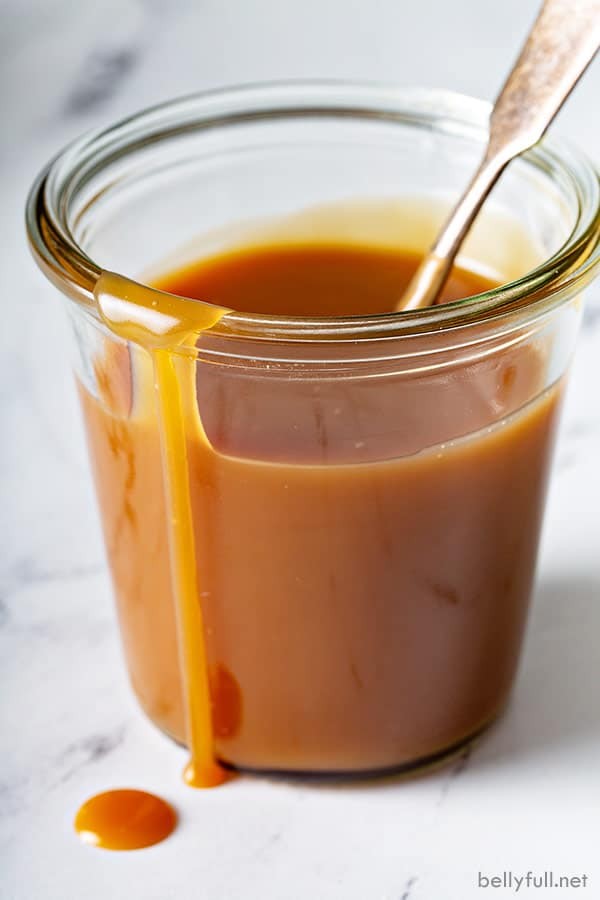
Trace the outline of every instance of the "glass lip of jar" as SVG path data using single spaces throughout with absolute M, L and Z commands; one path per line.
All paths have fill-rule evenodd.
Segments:
M 69 202 L 85 180 L 104 166 L 150 143 L 195 130 L 266 119 L 319 115 L 382 120 L 444 133 L 452 133 L 484 143 L 492 104 L 452 91 L 424 88 L 404 88 L 378 83 L 338 81 L 269 82 L 201 92 L 150 107 L 107 128 L 93 131 L 72 142 L 40 172 L 30 191 L 26 208 L 26 228 L 34 257 L 49 279 L 64 293 L 100 320 L 94 304 L 94 287 L 102 271 L 76 242 L 68 223 Z M 549 258 L 519 278 L 488 291 L 451 303 L 410 312 L 403 311 L 368 316 L 313 318 L 228 313 L 210 332 L 255 340 L 314 341 L 378 340 L 445 332 L 486 321 L 516 327 L 535 320 L 581 291 L 593 278 L 600 267 L 600 182 L 598 172 L 583 154 L 564 143 L 545 139 L 521 158 L 563 188 L 567 186 L 576 205 L 576 221 L 565 243 Z

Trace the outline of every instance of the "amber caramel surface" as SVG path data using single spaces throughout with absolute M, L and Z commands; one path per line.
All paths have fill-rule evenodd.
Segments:
M 459 357 L 440 373 L 393 373 L 367 378 L 313 378 L 309 370 L 295 374 L 176 360 L 172 368 L 180 383 L 186 460 L 185 485 L 192 515 L 195 600 L 201 610 L 215 754 L 219 759 L 239 767 L 301 771 L 361 771 L 395 767 L 430 757 L 472 735 L 494 716 L 506 699 L 514 673 L 526 616 L 560 391 L 558 386 L 542 392 L 546 362 L 544 349 L 518 340 L 477 359 Z M 169 547 L 172 496 L 165 489 L 159 420 L 153 410 L 153 373 L 140 356 L 115 345 L 97 363 L 98 396 L 80 389 L 128 664 L 134 689 L 150 718 L 180 741 L 187 741 L 182 681 L 190 672 L 179 664 Z M 190 265 L 155 282 L 158 288 L 237 310 L 280 315 L 356 315 L 390 311 L 418 263 L 418 256 L 385 248 L 316 244 L 250 247 Z M 442 301 L 489 289 L 491 283 L 471 271 L 454 272 Z

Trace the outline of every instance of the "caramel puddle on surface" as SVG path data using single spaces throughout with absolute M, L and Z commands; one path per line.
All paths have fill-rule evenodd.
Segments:
M 171 805 L 159 797 L 144 791 L 128 789 L 119 789 L 95 795 L 83 804 L 78 811 L 74 823 L 75 829 L 84 842 L 94 846 L 112 850 L 133 850 L 151 846 L 167 838 L 173 831 L 177 823 L 177 814 Z
M 180 657 L 183 679 L 187 737 L 190 759 L 184 771 L 184 780 L 192 787 L 213 787 L 226 781 L 231 776 L 214 758 L 213 725 L 202 615 L 197 584 L 194 539 L 188 479 L 187 455 L 181 384 L 192 385 L 195 361 L 193 354 L 180 356 L 179 364 L 190 368 L 190 378 L 178 378 L 172 352 L 193 347 L 198 335 L 216 324 L 229 310 L 200 302 L 194 302 L 150 288 L 109 272 L 104 272 L 96 283 L 95 296 L 100 316 L 113 333 L 146 349 L 152 358 L 157 395 L 159 427 L 165 477 L 169 535 Z M 75 820 L 75 828 L 85 842 L 110 849 L 125 850 L 149 846 L 167 837 L 174 829 L 177 819 L 175 812 L 164 800 L 144 792 L 131 790 L 113 790 L 93 797 L 81 806 Z

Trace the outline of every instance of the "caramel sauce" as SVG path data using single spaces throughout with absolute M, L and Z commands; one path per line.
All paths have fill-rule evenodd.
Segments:
M 113 333 L 144 348 L 152 355 L 156 390 L 168 514 L 168 532 L 171 557 L 173 594 L 175 601 L 180 659 L 185 697 L 186 737 L 191 756 L 184 772 L 185 782 L 194 787 L 214 787 L 226 780 L 230 775 L 214 758 L 212 713 L 201 604 L 200 605 L 189 486 L 185 429 L 180 384 L 172 355 L 176 350 L 192 346 L 199 333 L 212 327 L 228 310 L 200 302 L 190 303 L 180 298 L 148 288 L 109 272 L 104 272 L 96 284 L 95 295 L 101 316 Z M 183 357 L 182 362 L 194 377 L 194 359 Z
M 346 246 L 342 244 L 314 242 L 285 245 L 249 246 L 205 260 L 199 260 L 153 280 L 153 287 L 185 297 L 208 301 L 246 313 L 306 317 L 361 316 L 393 312 L 399 295 L 418 267 L 420 256 L 414 252 L 375 246 Z M 438 302 L 447 303 L 497 286 L 492 280 L 466 269 L 455 267 Z
M 546 362 L 544 352 L 510 343 L 479 361 L 457 359 L 444 387 L 444 407 L 439 406 L 439 380 L 387 377 L 369 394 L 373 383 L 349 385 L 333 379 L 316 390 L 310 380 L 259 379 L 196 364 L 195 347 L 227 311 L 306 316 L 362 315 L 391 312 L 418 264 L 419 255 L 385 247 L 313 241 L 247 247 L 188 264 L 143 286 L 107 272 L 98 281 L 95 300 L 110 331 L 135 346 L 113 343 L 95 366 L 97 396 L 80 389 L 132 683 L 144 708 L 156 723 L 190 749 L 184 780 L 198 788 L 220 784 L 231 766 L 296 771 L 357 771 L 391 767 L 428 757 L 468 737 L 493 717 L 505 699 L 513 676 L 526 613 L 560 388 L 540 394 Z M 494 281 L 456 267 L 440 301 L 444 303 L 491 288 Z
M 75 829 L 83 841 L 94 846 L 112 850 L 133 850 L 151 846 L 167 838 L 173 831 L 177 823 L 177 815 L 172 806 L 162 799 L 144 791 L 128 789 L 120 789 L 101 793 L 92 797 L 81 806 L 76 816 L 74 824 Z

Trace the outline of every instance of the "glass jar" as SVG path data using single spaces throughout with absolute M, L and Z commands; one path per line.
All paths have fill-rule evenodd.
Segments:
M 528 608 L 560 398 L 581 315 L 580 294 L 597 272 L 600 213 L 597 174 L 583 157 L 546 141 L 511 165 L 483 211 L 462 254 L 466 264 L 507 282 L 478 296 L 415 312 L 349 318 L 309 319 L 230 313 L 189 347 L 172 350 L 174 371 L 185 389 L 183 412 L 198 586 L 211 696 L 215 751 L 219 759 L 236 767 L 289 772 L 361 772 L 408 768 L 441 758 L 477 735 L 502 710 L 513 682 Z M 335 84 L 288 84 L 201 94 L 155 108 L 75 142 L 40 175 L 28 199 L 27 224 L 33 252 L 44 272 L 66 297 L 75 338 L 75 366 L 131 683 L 143 708 L 157 725 L 182 743 L 186 736 L 169 545 L 170 525 L 152 370 L 147 351 L 112 334 L 98 316 L 93 292 L 103 269 L 144 281 L 178 261 L 246 242 L 329 239 L 426 249 L 449 203 L 473 170 L 485 141 L 488 105 L 446 92 Z

